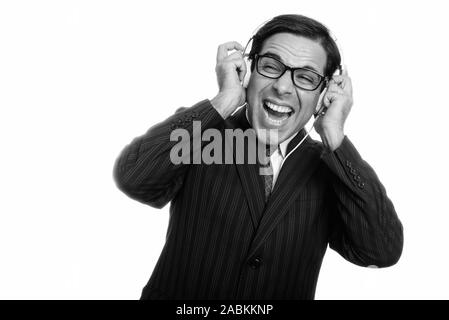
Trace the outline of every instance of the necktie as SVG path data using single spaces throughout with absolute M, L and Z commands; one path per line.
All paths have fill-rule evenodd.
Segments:
M 264 166 L 261 167 L 264 168 L 264 172 L 265 174 L 263 175 L 264 183 L 265 198 L 265 202 L 267 202 L 271 194 L 273 181 L 273 171 L 271 163 L 270 156 L 269 147 L 267 147 L 266 152 L 268 163 Z
M 268 166 L 269 174 L 264 175 L 265 194 L 265 202 L 267 202 L 271 194 L 272 189 L 273 177 L 273 171 L 271 165 L 271 161 L 269 161 Z

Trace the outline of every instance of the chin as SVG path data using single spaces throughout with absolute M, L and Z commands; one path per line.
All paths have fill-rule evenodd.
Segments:
M 258 140 L 262 143 L 264 144 L 277 145 L 285 140 L 289 137 L 294 133 L 294 131 L 290 132 L 287 132 L 278 128 L 275 128 L 264 126 L 259 123 L 252 128 L 256 131 L 256 132 Z

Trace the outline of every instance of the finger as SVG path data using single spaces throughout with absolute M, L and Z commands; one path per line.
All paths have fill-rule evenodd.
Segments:
M 334 92 L 328 91 L 324 97 L 323 98 L 323 103 L 325 106 L 325 107 L 329 108 L 332 102 L 339 97 L 343 96 L 342 95 L 338 93 Z
M 240 58 L 234 58 L 230 60 L 229 59 L 228 63 L 232 63 L 237 71 L 238 73 L 239 79 L 241 82 L 243 81 L 247 71 L 247 67 L 245 62 L 244 59 Z
M 327 88 L 329 92 L 332 92 L 341 94 L 345 94 L 345 92 L 341 86 L 340 86 L 335 82 L 331 80 L 329 83 L 328 88 Z
M 231 69 L 237 71 L 238 76 L 240 82 L 243 82 L 245 76 L 247 71 L 247 65 L 240 52 L 234 52 L 234 53 L 228 56 L 217 64 L 217 67 L 224 70 L 229 70 Z
M 237 51 L 235 52 L 234 52 L 223 59 L 225 61 L 242 60 L 243 60 L 243 56 L 242 52 L 238 51 Z
M 343 97 L 347 96 L 347 94 L 340 92 L 342 91 L 334 90 L 329 90 L 328 93 L 331 94 L 338 95 Z
M 217 58 L 216 56 L 217 62 L 218 62 L 227 57 L 228 55 L 228 51 L 233 50 L 239 50 L 243 52 L 244 49 L 242 45 L 239 43 L 235 41 L 230 41 L 232 42 L 227 42 L 219 46 L 217 52 Z
M 247 71 L 247 67 L 242 54 L 241 52 L 234 52 L 225 58 L 221 63 L 230 63 L 234 65 L 236 70 L 238 71 L 239 80 L 242 82 L 243 81 Z
M 341 75 L 336 75 L 331 78 L 330 83 L 334 83 L 335 84 L 341 88 L 346 92 L 350 94 L 352 94 L 352 84 L 351 79 L 349 76 Z
M 348 79 L 348 77 L 343 75 L 334 75 L 331 80 L 332 81 L 336 83 L 338 85 L 342 84 L 344 82 Z

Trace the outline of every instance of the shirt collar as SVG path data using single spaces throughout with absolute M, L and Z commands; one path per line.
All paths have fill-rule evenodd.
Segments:
M 279 148 L 282 157 L 285 158 L 287 151 L 287 149 L 288 145 L 293 138 L 297 135 L 299 131 L 292 135 L 287 139 L 281 143 L 280 142 L 278 150 Z

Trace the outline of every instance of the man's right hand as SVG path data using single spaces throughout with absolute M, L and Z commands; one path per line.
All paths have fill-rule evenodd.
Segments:
M 237 42 L 233 41 L 222 44 L 218 47 L 217 56 L 216 71 L 219 88 L 219 92 L 211 101 L 211 103 L 224 120 L 231 115 L 235 110 L 238 107 L 244 104 L 246 100 L 246 96 L 245 89 L 242 84 L 247 71 L 246 64 L 243 58 L 243 52 L 244 48 Z M 237 50 L 229 55 L 228 52 L 233 50 Z

